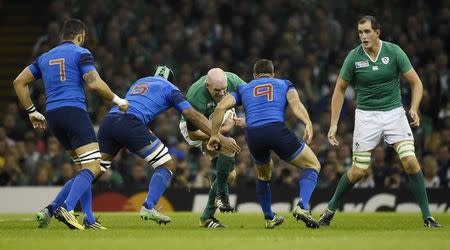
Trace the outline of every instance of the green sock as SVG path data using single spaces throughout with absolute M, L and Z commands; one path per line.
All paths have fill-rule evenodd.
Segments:
M 334 212 L 336 211 L 339 205 L 341 199 L 343 195 L 347 192 L 353 187 L 354 183 L 351 183 L 348 178 L 347 175 L 347 173 L 345 173 L 340 179 L 340 180 L 332 198 L 328 204 L 328 209 Z
M 214 214 L 216 209 L 215 205 L 215 201 L 217 190 L 217 178 L 213 183 L 209 191 L 209 194 L 207 204 L 200 218 L 203 220 L 205 220 L 211 218 Z
M 426 189 L 425 190 L 424 177 L 422 172 L 421 169 L 418 173 L 414 174 L 408 174 L 408 177 L 411 190 L 417 201 L 420 207 L 422 213 L 423 219 L 430 217 L 431 217 L 431 215 L 428 204 L 428 199 Z
M 232 157 L 221 154 L 219 154 L 217 158 L 216 166 L 217 174 L 217 182 L 218 186 L 217 192 L 219 193 L 223 193 L 228 194 L 228 178 L 230 171 L 232 168 L 234 164 L 235 160 L 234 156 Z

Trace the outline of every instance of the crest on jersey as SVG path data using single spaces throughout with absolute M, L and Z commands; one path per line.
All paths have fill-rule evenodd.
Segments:
M 382 60 L 383 65 L 384 64 L 388 64 L 389 62 L 389 57 L 383 57 Z

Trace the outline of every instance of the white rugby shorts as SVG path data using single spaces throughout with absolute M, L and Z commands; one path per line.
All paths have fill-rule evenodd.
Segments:
M 195 147 L 197 147 L 201 149 L 202 151 L 202 141 L 200 140 L 197 141 L 193 140 L 190 139 L 188 133 L 187 125 L 186 121 L 182 120 L 181 120 L 179 124 L 180 131 L 183 136 L 190 146 Z
M 399 107 L 389 111 L 367 111 L 356 109 L 355 114 L 355 119 L 353 139 L 353 152 L 358 152 L 369 151 L 375 148 L 378 144 L 383 136 L 385 142 L 391 145 L 397 142 L 406 140 L 413 141 L 414 139 L 412 131 L 406 116 L 406 113 L 403 107 Z

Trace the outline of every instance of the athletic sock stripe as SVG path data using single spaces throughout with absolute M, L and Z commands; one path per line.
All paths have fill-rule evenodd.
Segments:
M 95 151 L 88 152 L 84 154 L 83 154 L 78 157 L 79 159 L 87 157 L 93 154 L 101 152 L 99 150 L 95 150 Z
M 166 153 L 162 155 L 157 158 L 155 158 L 150 162 L 148 163 L 151 165 L 152 165 L 158 161 L 165 156 L 169 155 L 167 154 L 169 153 Z
M 156 155 L 149 161 L 147 162 L 151 165 L 153 164 L 160 159 L 165 155 L 168 154 L 168 151 L 166 147 L 164 146 L 165 147 L 161 148 L 157 154 L 156 152 Z

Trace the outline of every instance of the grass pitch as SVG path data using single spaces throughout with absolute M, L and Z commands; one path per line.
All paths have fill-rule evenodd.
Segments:
M 435 218 L 445 227 L 439 228 L 425 228 L 419 214 L 399 213 L 337 213 L 331 226 L 313 230 L 306 228 L 301 221 L 295 221 L 290 214 L 280 214 L 286 217 L 284 224 L 272 230 L 264 229 L 264 221 L 261 214 L 243 213 L 217 215 L 218 219 L 230 227 L 225 229 L 207 229 L 198 227 L 198 220 L 199 214 L 191 213 L 171 213 L 172 223 L 160 226 L 153 222 L 140 220 L 137 213 L 98 213 L 101 223 L 110 229 L 101 231 L 71 231 L 63 224 L 54 219 L 48 229 L 38 229 L 33 214 L 0 214 L 0 250 L 19 249 L 33 250 L 38 249 L 54 250 L 69 249 L 95 249 L 102 250 L 125 249 L 156 249 L 160 250 L 173 249 L 181 249 L 185 250 L 198 249 L 218 250 L 223 249 L 231 250 L 250 249 L 272 249 L 276 250 L 293 249 L 313 250 L 322 249 L 359 249 L 373 249 L 380 250 L 393 249 L 397 250 L 404 249 L 450 249 L 450 213 L 434 214 Z

